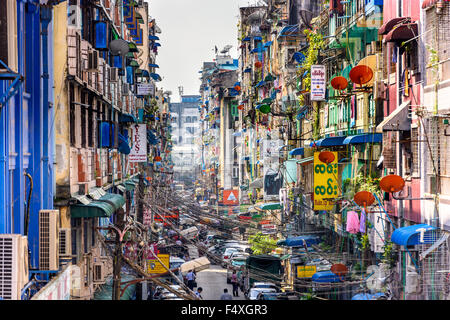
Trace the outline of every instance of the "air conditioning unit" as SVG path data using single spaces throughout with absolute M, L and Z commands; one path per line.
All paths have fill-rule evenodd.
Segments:
M 87 67 L 87 71 L 96 72 L 98 72 L 98 67 L 99 55 L 98 51 L 94 50 L 93 50 L 88 53 Z
M 110 82 L 118 82 L 119 80 L 119 69 L 117 68 L 110 68 Z
M 59 270 L 59 250 L 58 245 L 59 227 L 58 223 L 59 211 L 57 210 L 40 210 L 39 213 L 39 270 Z
M 418 293 L 419 289 L 419 274 L 412 269 L 415 269 L 408 266 L 406 274 L 406 283 L 405 290 L 406 294 L 413 294 Z
M 373 95 L 374 99 L 385 99 L 385 94 L 384 85 L 383 81 L 379 80 L 373 82 Z
M 71 229 L 69 228 L 60 228 L 59 231 L 59 242 L 58 240 L 59 246 L 59 256 L 60 258 L 65 257 L 71 257 Z
M 96 284 L 105 282 L 105 268 L 103 263 L 95 263 L 93 266 L 93 282 L 96 283 Z
M 21 291 L 28 282 L 29 280 L 28 251 L 28 246 L 27 237 L 19 234 L 0 234 L 0 300 L 21 300 Z

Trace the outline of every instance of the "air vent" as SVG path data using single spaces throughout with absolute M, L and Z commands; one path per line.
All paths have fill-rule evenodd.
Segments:
M 25 286 L 29 279 L 28 268 L 28 250 L 27 237 L 17 234 L 0 234 L 0 299 L 7 300 L 21 300 L 21 289 Z
M 39 270 L 59 270 L 58 247 L 58 210 L 40 210 L 39 213 Z

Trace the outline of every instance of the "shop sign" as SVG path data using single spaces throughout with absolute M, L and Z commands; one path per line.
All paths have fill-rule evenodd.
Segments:
M 129 155 L 129 162 L 147 162 L 147 131 L 146 124 L 136 124 L 132 126 L 132 132 L 131 136 L 132 140 L 132 147 L 131 151 Z
M 326 88 L 326 70 L 324 65 L 312 65 L 311 68 L 311 101 L 323 101 L 325 100 Z
M 315 265 L 311 265 L 313 266 L 297 266 L 297 278 L 310 278 L 316 273 L 316 269 L 317 269 Z
M 142 96 L 153 95 L 155 89 L 153 84 L 151 83 L 138 83 L 137 86 L 137 94 L 138 96 Z
M 170 255 L 168 254 L 158 254 L 157 256 L 161 262 L 159 262 L 156 258 L 154 259 L 148 259 L 147 262 L 147 273 L 152 274 L 157 274 L 166 273 L 167 269 L 160 263 L 162 262 L 168 269 L 169 267 Z
M 224 190 L 223 193 L 223 204 L 228 205 L 235 205 L 239 204 L 239 195 L 238 190 Z
M 339 191 L 337 182 L 338 172 L 338 156 L 337 152 L 332 152 L 335 156 L 333 161 L 329 164 L 322 162 L 319 158 L 320 152 L 315 152 L 314 155 L 314 210 L 332 210 L 334 205 L 333 199 L 337 198 L 340 192 Z

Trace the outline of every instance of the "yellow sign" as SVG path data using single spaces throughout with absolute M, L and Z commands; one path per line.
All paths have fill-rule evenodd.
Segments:
M 337 198 L 340 193 L 337 182 L 338 176 L 338 156 L 337 152 L 332 152 L 334 155 L 334 160 L 329 164 L 322 162 L 318 157 L 321 152 L 315 152 L 314 155 L 314 210 L 332 210 L 334 203 L 333 199 Z
M 147 262 L 147 273 L 152 274 L 159 274 L 167 272 L 167 269 L 156 259 L 148 259 Z M 157 256 L 168 269 L 169 267 L 170 255 L 168 254 L 159 254 Z
M 311 278 L 316 272 L 316 266 L 314 265 L 310 266 L 297 266 L 297 277 L 300 278 Z

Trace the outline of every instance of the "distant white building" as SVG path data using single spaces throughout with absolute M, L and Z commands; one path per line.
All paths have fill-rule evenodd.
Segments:
M 201 162 L 201 154 L 198 146 L 195 142 L 200 136 L 200 115 L 199 110 L 200 96 L 196 95 L 182 95 L 180 103 L 171 103 L 169 107 L 172 120 L 172 141 L 174 146 L 172 152 L 172 157 L 174 164 L 174 178 L 179 180 L 186 179 L 192 179 L 195 175 L 195 169 Z

